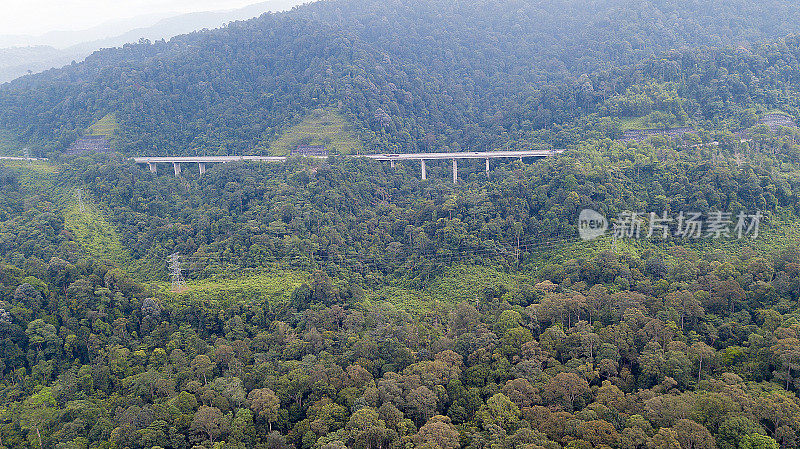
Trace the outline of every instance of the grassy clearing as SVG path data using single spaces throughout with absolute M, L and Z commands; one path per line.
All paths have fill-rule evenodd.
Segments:
M 259 273 L 238 277 L 227 274 L 201 280 L 188 281 L 184 289 L 180 292 L 171 292 L 171 284 L 164 282 L 155 285 L 161 296 L 177 304 L 188 304 L 199 302 L 222 305 L 233 303 L 281 305 L 288 302 L 294 289 L 307 280 L 308 274 L 303 272 L 275 269 Z
M 0 165 L 4 166 L 16 172 L 18 176 L 19 190 L 23 195 L 40 198 L 55 204 L 60 203 L 58 189 L 55 184 L 55 176 L 58 172 L 58 166 L 52 164 L 46 161 L 26 161 L 0 160 Z
M 509 291 L 516 281 L 515 276 L 497 270 L 491 267 L 483 266 L 458 265 L 447 269 L 444 274 L 433 281 L 427 291 L 433 299 L 445 302 L 456 302 L 467 301 L 474 302 L 481 297 L 485 291 L 501 286 Z
M 710 241 L 698 242 L 692 249 L 712 251 L 720 251 L 738 257 L 743 258 L 772 255 L 784 250 L 790 246 L 797 246 L 800 242 L 800 224 L 797 217 L 787 215 L 783 216 L 773 216 L 761 223 L 759 234 L 755 239 L 745 238 L 738 240 L 734 238 L 722 240 L 718 242 Z
M 56 205 L 63 215 L 65 228 L 72 234 L 75 240 L 86 253 L 99 260 L 104 261 L 131 273 L 133 272 L 133 262 L 129 252 L 122 244 L 114 226 L 107 220 L 100 209 L 83 194 L 84 209 L 82 212 L 78 199 L 77 190 L 58 185 L 56 181 L 57 166 L 45 161 L 37 161 L 33 162 L 0 160 L 2 164 L 13 168 L 19 172 L 20 191 L 30 195 L 39 196 Z
M 764 112 L 763 112 L 762 116 L 766 115 L 770 115 L 774 114 L 786 116 L 786 117 L 791 118 L 792 116 L 788 113 L 779 109 L 769 109 Z
M 65 226 L 73 235 L 75 239 L 87 253 L 100 260 L 107 261 L 124 270 L 130 272 L 132 259 L 127 249 L 123 246 L 115 229 L 105 218 L 99 208 L 92 204 L 87 198 L 83 197 L 84 208 L 82 212 L 79 204 L 76 191 L 71 195 L 66 195 L 62 201 L 64 205 L 63 213 L 65 221 Z
M 560 264 L 571 259 L 591 259 L 601 252 L 613 249 L 613 241 L 608 235 L 591 241 L 584 241 L 577 238 L 546 240 L 528 242 L 527 253 L 523 270 L 535 272 L 549 264 Z M 623 242 L 617 245 L 618 250 L 630 252 L 635 250 Z
M 185 288 L 179 292 L 172 291 L 170 282 L 161 282 L 152 285 L 162 298 L 171 303 L 182 306 L 201 304 L 212 309 L 224 308 L 232 304 L 238 304 L 247 307 L 281 307 L 287 304 L 295 288 L 308 281 L 310 276 L 308 272 L 272 268 L 259 273 L 238 276 L 228 273 L 205 279 L 187 281 Z M 435 304 L 452 304 L 462 301 L 476 302 L 476 298 L 482 298 L 486 290 L 502 286 L 507 290 L 513 290 L 519 277 L 490 267 L 469 265 L 461 265 L 450 269 L 432 282 L 430 287 L 420 290 L 404 287 L 401 281 L 373 290 L 366 291 L 361 306 L 367 310 L 386 306 L 403 311 L 413 316 L 421 316 L 435 309 Z
M 649 127 L 648 116 L 643 116 L 641 117 L 620 119 L 620 127 L 622 131 L 637 130 L 648 129 Z
M 268 145 L 268 154 L 273 155 L 288 155 L 292 149 L 299 145 L 325 145 L 328 150 L 342 154 L 354 154 L 363 150 L 363 145 L 353 133 L 353 129 L 344 116 L 334 109 L 316 109 L 303 119 L 300 123 L 289 128 L 276 140 Z
M 386 304 L 390 304 L 395 308 L 402 310 L 411 315 L 416 316 L 424 314 L 428 308 L 427 306 L 432 300 L 431 296 L 425 292 L 406 288 L 398 285 L 390 285 L 366 293 L 363 303 L 364 308 L 371 309 L 382 303 Z
M 113 137 L 120 129 L 118 122 L 114 113 L 110 113 L 105 116 L 90 126 L 87 130 L 87 135 Z
M 5 167 L 19 169 L 24 175 L 27 171 L 27 175 L 45 175 L 43 174 L 51 175 L 59 172 L 58 166 L 46 161 L 28 161 L 6 160 L 0 159 L 0 163 Z
M 492 295 L 517 291 L 521 282 L 530 282 L 542 268 L 551 263 L 562 263 L 568 259 L 583 258 L 591 259 L 601 252 L 616 248 L 617 252 L 641 255 L 648 250 L 672 259 L 669 249 L 678 244 L 646 239 L 617 241 L 615 246 L 611 238 L 607 236 L 588 242 L 574 239 L 557 242 L 543 242 L 539 247 L 531 247 L 526 264 L 516 273 L 497 267 L 465 264 L 451 267 L 422 289 L 408 288 L 401 279 L 374 290 L 367 290 L 361 305 L 366 311 L 383 306 L 402 311 L 415 318 L 441 310 L 441 305 L 450 305 L 465 301 L 473 304 L 484 300 L 487 293 Z M 203 304 L 213 308 L 224 308 L 231 304 L 239 304 L 249 307 L 272 307 L 286 305 L 294 289 L 308 280 L 309 273 L 273 268 L 261 273 L 243 275 L 225 274 L 207 279 L 188 282 L 184 291 L 178 293 L 170 291 L 170 284 L 165 282 L 155 285 L 162 297 L 179 305 Z M 745 259 L 776 253 L 800 241 L 800 225 L 791 217 L 773 217 L 772 221 L 763 225 L 758 239 L 738 240 L 734 239 L 722 240 L 702 239 L 681 245 L 699 254 L 719 254 L 731 259 L 738 258 Z
M 478 301 L 483 301 L 487 292 L 498 293 L 504 291 L 514 291 L 518 283 L 526 274 L 522 273 L 511 274 L 495 267 L 478 265 L 462 264 L 448 269 L 430 283 L 428 287 L 420 290 L 404 287 L 402 281 L 367 292 L 362 305 L 365 309 L 371 309 L 380 305 L 388 305 L 392 308 L 403 311 L 416 319 L 441 309 L 440 305 L 451 305 L 464 301 L 474 304 Z

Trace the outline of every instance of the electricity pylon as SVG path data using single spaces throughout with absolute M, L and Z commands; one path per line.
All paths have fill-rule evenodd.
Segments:
M 172 291 L 180 291 L 185 286 L 185 282 L 183 278 L 179 259 L 180 255 L 177 253 L 173 253 L 170 257 L 170 266 L 172 282 Z

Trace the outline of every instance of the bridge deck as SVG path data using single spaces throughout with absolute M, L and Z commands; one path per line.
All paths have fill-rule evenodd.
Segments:
M 524 151 L 507 151 L 473 152 L 429 153 L 372 154 L 364 155 L 346 155 L 357 158 L 365 158 L 382 161 L 425 160 L 452 159 L 480 159 L 513 158 L 545 157 L 561 153 L 565 150 L 526 150 Z M 276 156 L 188 156 L 184 157 L 135 157 L 134 161 L 141 164 L 152 163 L 222 163 L 238 161 L 251 161 L 274 162 L 285 161 L 288 157 Z M 324 159 L 329 156 L 307 156 Z
M 24 161 L 48 161 L 48 158 L 24 157 L 2 156 L 1 157 L 0 155 L 0 160 Z
M 259 161 L 276 162 L 285 161 L 286 157 L 252 156 L 189 156 L 185 157 L 133 157 L 134 161 L 139 164 L 150 163 L 223 163 L 239 161 Z
M 453 183 L 458 182 L 458 174 L 457 159 L 485 159 L 487 177 L 490 170 L 490 159 L 507 158 L 536 158 L 552 156 L 563 152 L 565 150 L 527 150 L 523 151 L 462 152 L 440 153 L 410 153 L 388 154 L 342 155 L 348 157 L 371 159 L 381 161 L 390 161 L 392 169 L 397 161 L 419 161 L 422 181 L 427 179 L 426 160 L 452 160 Z M 152 173 L 157 173 L 157 163 L 172 163 L 176 178 L 181 176 L 181 165 L 185 163 L 198 163 L 200 175 L 206 173 L 206 163 L 224 163 L 238 161 L 250 161 L 273 162 L 285 161 L 288 157 L 254 156 L 187 156 L 183 157 L 137 157 L 133 160 L 139 164 L 147 164 Z M 325 159 L 330 156 L 314 156 L 310 155 L 305 157 Z

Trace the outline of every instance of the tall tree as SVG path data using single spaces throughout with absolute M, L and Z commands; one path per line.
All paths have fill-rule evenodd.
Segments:
M 214 407 L 204 406 L 200 406 L 192 419 L 191 428 L 193 432 L 205 434 L 211 442 L 213 444 L 215 438 L 216 438 L 223 434 L 225 429 L 224 416 L 220 410 Z
M 56 413 L 56 401 L 53 396 L 53 390 L 49 387 L 44 387 L 38 392 L 30 396 L 24 400 L 19 410 L 19 421 L 22 428 L 36 431 L 36 441 L 41 449 L 44 444 L 42 434 L 42 430 L 46 429 L 55 417 Z
M 272 430 L 272 423 L 276 421 L 280 407 L 280 400 L 271 389 L 265 388 L 260 389 L 253 389 L 248 395 L 248 402 L 249 400 L 251 410 L 268 422 L 270 433 Z

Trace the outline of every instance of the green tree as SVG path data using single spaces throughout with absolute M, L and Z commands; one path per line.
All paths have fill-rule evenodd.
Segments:
M 757 433 L 752 433 L 742 437 L 739 443 L 738 449 L 777 449 L 780 447 L 775 440 L 768 436 Z
M 647 447 L 654 449 L 682 449 L 678 439 L 677 433 L 672 428 L 664 428 L 662 427 L 653 437 Z
M 493 425 L 503 429 L 507 432 L 512 433 L 518 425 L 520 416 L 520 410 L 509 398 L 502 393 L 497 393 L 487 400 L 485 405 L 479 410 L 478 415 L 481 419 L 485 429 L 490 429 Z
M 200 354 L 194 358 L 191 364 L 192 368 L 199 377 L 201 374 L 204 381 L 204 384 L 208 384 L 208 376 L 213 373 L 214 368 L 214 364 L 208 356 L 204 354 Z
M 795 383 L 795 376 L 793 376 L 793 371 L 800 370 L 800 339 L 794 329 L 780 328 L 776 331 L 777 342 L 770 348 L 778 364 L 782 369 L 775 372 L 774 375 L 777 379 L 784 381 L 784 386 L 788 391 L 790 384 Z
M 445 449 L 456 449 L 460 447 L 460 435 L 456 427 L 452 425 L 450 418 L 442 415 L 437 415 L 430 418 L 426 424 L 422 426 L 414 437 L 414 443 L 418 446 L 424 446 Z
M 56 355 L 60 352 L 62 339 L 58 336 L 55 326 L 40 319 L 37 319 L 30 322 L 25 333 L 28 337 L 28 341 L 37 348 L 38 352 L 43 354 L 47 357 Z
M 568 406 L 572 407 L 577 399 L 581 396 L 589 392 L 589 387 L 588 383 L 585 379 L 574 373 L 563 372 L 558 374 L 549 381 L 544 390 L 545 396 L 551 400 L 563 400 Z
M 36 393 L 30 396 L 24 400 L 19 410 L 19 422 L 21 427 L 26 430 L 31 430 L 35 431 L 35 440 L 40 448 L 44 446 L 42 431 L 47 429 L 55 417 L 57 412 L 56 403 L 50 387 L 44 387 Z
M 682 449 L 716 449 L 716 443 L 713 437 L 707 429 L 700 424 L 688 419 L 681 419 L 673 426 Z
M 760 444 L 765 443 L 764 440 L 750 438 L 749 435 L 762 433 L 763 431 L 760 426 L 747 417 L 743 416 L 734 416 L 723 421 L 719 427 L 717 438 L 720 449 L 743 449 L 742 445 L 745 441 L 749 444 Z
M 214 440 L 225 432 L 226 426 L 224 420 L 225 419 L 221 411 L 214 407 L 204 406 L 200 406 L 192 419 L 191 428 L 192 432 L 205 434 L 213 445 Z
M 279 399 L 271 389 L 264 388 L 262 389 L 253 389 L 248 395 L 248 400 L 252 411 L 267 421 L 269 426 L 269 431 L 272 432 L 272 423 L 276 421 L 278 416 L 278 412 L 280 408 L 280 403 Z

